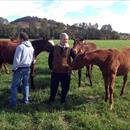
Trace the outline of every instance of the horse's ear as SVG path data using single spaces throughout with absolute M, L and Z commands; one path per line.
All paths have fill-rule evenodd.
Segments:
M 80 41 L 83 42 L 85 40 L 82 38 L 80 38 Z
M 49 36 L 51 37 L 47 37 L 48 40 L 53 40 L 53 36 Z
M 48 40 L 53 47 L 55 44 L 53 40 L 52 39 L 48 39 Z
M 78 36 L 74 39 L 78 39 L 77 40 L 82 42 L 83 40 L 84 42 L 84 38 L 82 36 Z
M 42 37 L 44 41 L 45 40 L 51 39 L 49 35 L 45 34 L 44 33 Z
M 43 35 L 42 38 L 44 40 L 46 40 L 47 39 L 45 35 Z

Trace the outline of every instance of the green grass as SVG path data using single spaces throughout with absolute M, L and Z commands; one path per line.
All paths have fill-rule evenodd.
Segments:
M 102 76 L 100 70 L 96 65 L 93 69 L 93 86 L 91 87 L 87 85 L 88 81 L 85 77 L 85 69 L 82 70 L 82 83 L 80 88 L 78 88 L 77 79 L 77 71 L 72 76 L 70 90 L 67 97 L 67 103 L 62 105 L 60 103 L 60 94 L 61 89 L 59 88 L 57 97 L 55 102 L 52 107 L 52 112 L 48 112 L 47 101 L 49 97 L 50 87 L 50 72 L 47 63 L 47 59 L 48 55 L 45 51 L 39 55 L 37 60 L 35 72 L 36 73 L 35 78 L 35 84 L 37 88 L 36 91 L 30 90 L 30 104 L 26 106 L 19 103 L 22 98 L 22 94 L 18 94 L 18 104 L 16 108 L 10 110 L 6 109 L 5 105 L 7 104 L 9 99 L 10 93 L 10 86 L 12 77 L 11 70 L 12 65 L 7 65 L 10 69 L 10 74 L 3 73 L 5 72 L 0 73 L 0 129 L 3 130 L 130 130 L 130 78 L 128 81 L 127 87 L 126 87 L 124 96 L 122 97 L 119 96 L 122 83 L 122 77 L 117 77 L 114 92 L 114 108 L 111 112 L 109 109 L 109 105 L 104 102 L 104 86 Z M 121 49 L 122 48 L 130 45 L 130 40 L 96 40 L 98 48 L 112 48 L 112 47 Z M 68 42 L 72 45 L 72 41 Z

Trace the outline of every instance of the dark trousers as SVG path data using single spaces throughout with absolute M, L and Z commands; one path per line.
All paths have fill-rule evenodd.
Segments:
M 69 89 L 71 76 L 69 75 L 71 74 L 65 73 L 56 73 L 52 72 L 51 77 L 51 86 L 49 102 L 53 102 L 55 99 L 56 93 L 57 95 L 57 91 L 59 84 L 60 82 L 61 84 L 62 89 L 61 94 L 61 103 L 65 102 L 66 96 Z

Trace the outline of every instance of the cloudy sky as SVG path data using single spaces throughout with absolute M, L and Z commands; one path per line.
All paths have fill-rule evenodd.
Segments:
M 0 0 L 0 17 L 6 18 L 10 21 L 9 22 L 21 17 L 28 16 L 36 16 L 42 18 L 52 19 L 58 22 L 62 22 L 66 24 L 72 25 L 74 23 L 79 23 L 83 22 L 87 23 L 91 22 L 93 24 L 98 23 L 100 29 L 102 25 L 107 24 L 111 24 L 113 30 L 124 33 L 130 33 L 130 1 L 128 0 Z

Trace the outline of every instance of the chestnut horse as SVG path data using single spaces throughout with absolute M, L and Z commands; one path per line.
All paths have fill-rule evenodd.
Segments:
M 19 40 L 15 39 L 12 39 L 11 37 L 10 41 L 8 40 L 2 40 L 4 41 L 0 40 L 0 49 L 1 53 L 0 54 L 2 54 L 2 52 L 5 53 L 7 52 L 3 51 L 7 49 L 3 49 L 5 48 L 9 45 L 7 44 L 12 44 L 13 46 L 17 46 L 19 44 Z M 6 72 L 8 74 L 9 74 L 9 70 L 7 66 L 7 63 L 3 62 L 5 63 L 0 64 L 0 71 L 2 71 L 2 70 Z M 4 54 L 3 55 L 4 57 Z M 7 54 L 5 54 L 5 55 L 6 55 Z M 2 58 L 2 57 L 1 56 L 1 58 Z
M 96 44 L 93 42 L 89 42 L 83 40 L 83 39 L 77 38 L 79 39 L 75 39 L 73 45 L 73 49 L 77 55 L 84 52 L 89 52 L 95 50 L 96 50 Z M 88 76 L 89 79 L 89 83 L 91 87 L 92 85 L 92 65 L 90 64 L 88 65 L 86 65 L 86 79 Z M 81 75 L 82 69 L 78 69 L 78 84 L 79 88 L 81 84 Z
M 114 108 L 113 107 L 113 92 L 115 81 L 116 76 L 123 76 L 123 83 L 120 95 L 122 96 L 124 92 L 124 89 L 126 85 L 127 81 L 128 73 L 130 70 L 130 47 L 128 47 L 123 49 L 120 51 L 116 49 L 110 49 L 102 50 L 104 49 L 97 50 L 90 52 L 81 54 L 77 56 L 74 60 L 71 65 L 71 69 L 79 69 L 86 65 L 93 64 L 99 66 L 100 69 L 102 73 L 104 81 L 105 91 L 105 101 L 107 102 L 109 99 L 110 109 Z
M 6 41 L 0 41 L 0 66 L 1 68 L 2 64 L 13 64 L 13 59 L 15 51 L 16 48 L 19 43 L 20 42 Z M 35 40 L 31 41 L 33 48 L 34 46 L 35 54 L 35 58 L 43 51 L 47 51 L 49 52 L 51 50 L 52 46 L 52 41 L 48 40 L 50 39 L 42 38 L 44 39 Z M 34 82 L 33 83 L 34 79 L 33 81 L 34 75 L 34 68 L 35 64 L 32 64 L 31 69 L 30 80 L 31 78 L 31 85 L 33 89 L 35 89 Z

